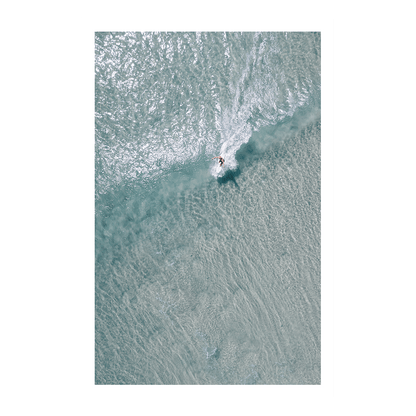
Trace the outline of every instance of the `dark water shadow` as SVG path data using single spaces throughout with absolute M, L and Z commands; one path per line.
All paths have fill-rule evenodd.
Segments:
M 221 177 L 217 178 L 217 182 L 221 185 L 231 182 L 238 188 L 239 188 L 239 186 L 235 178 L 239 176 L 241 173 L 241 171 L 239 167 L 238 166 L 236 170 L 228 170 L 223 177 Z

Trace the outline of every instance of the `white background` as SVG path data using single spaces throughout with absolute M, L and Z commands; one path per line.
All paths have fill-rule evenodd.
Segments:
M 81 16 L 81 144 L 81 231 L 81 334 L 81 381 L 80 401 L 172 401 L 225 401 L 229 402 L 248 401 L 337 401 L 337 395 L 337 207 L 337 16 Z M 321 337 L 321 385 L 315 386 L 95 386 L 94 354 L 95 318 L 94 303 L 94 114 L 94 32 L 109 31 L 211 32 L 219 31 L 236 32 L 321 32 L 322 52 L 322 119 L 321 154 L 322 158 L 321 197 L 322 272 Z

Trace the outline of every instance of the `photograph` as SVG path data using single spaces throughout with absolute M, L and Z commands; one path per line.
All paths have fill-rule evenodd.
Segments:
M 94 32 L 95 106 L 95 232 L 95 385 L 321 385 L 321 32 Z
M 95 33 L 95 149 L 96 155 L 95 250 L 96 384 L 320 384 L 321 339 L 320 334 L 320 218 L 321 44 L 320 33 Z

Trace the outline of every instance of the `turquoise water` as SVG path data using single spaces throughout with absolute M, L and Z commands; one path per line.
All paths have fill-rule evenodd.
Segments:
M 96 384 L 320 384 L 320 87 L 320 33 L 96 33 L 96 227 L 95 236 Z M 219 155 L 226 159 L 223 169 L 211 158 Z

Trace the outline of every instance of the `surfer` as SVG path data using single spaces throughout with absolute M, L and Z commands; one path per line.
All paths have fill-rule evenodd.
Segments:
M 225 158 L 224 160 L 221 156 L 216 157 L 212 158 L 213 159 L 218 158 L 219 160 L 220 167 L 222 167 L 225 162 Z

